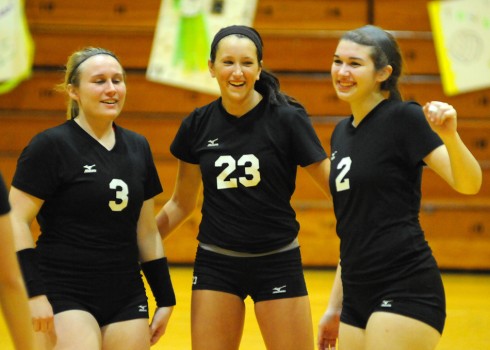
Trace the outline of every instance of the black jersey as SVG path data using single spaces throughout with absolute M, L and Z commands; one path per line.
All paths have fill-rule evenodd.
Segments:
M 75 270 L 95 266 L 99 272 L 129 269 L 134 271 L 138 264 L 138 253 L 136 235 L 139 216 L 143 201 L 151 198 L 160 193 L 162 189 L 147 140 L 138 134 L 115 125 L 116 141 L 113 150 L 108 150 L 86 132 L 75 121 L 68 121 L 61 125 L 47 130 L 34 137 L 19 158 L 12 185 L 25 192 L 44 200 L 37 218 L 42 232 L 36 245 L 43 264 L 55 264 L 69 267 Z
M 441 139 L 431 130 L 419 104 L 386 100 L 375 107 L 356 128 L 352 124 L 352 117 L 343 120 L 336 126 L 331 139 L 331 164 L 330 185 L 337 222 L 337 232 L 341 240 L 341 260 L 343 279 L 350 282 L 358 281 L 360 277 L 373 281 L 382 279 L 399 278 L 401 274 L 418 266 L 435 263 L 419 223 L 419 214 L 421 198 L 421 177 L 424 164 L 422 159 L 443 143 Z
M 3 180 L 3 178 L 0 173 L 0 215 L 4 215 L 8 213 L 10 210 L 10 205 L 8 200 L 7 189 Z
M 171 151 L 177 158 L 188 163 L 199 164 L 203 178 L 204 198 L 201 221 L 198 238 L 201 242 L 240 252 L 259 253 L 277 249 L 291 242 L 298 235 L 299 225 L 289 201 L 295 189 L 297 166 L 306 166 L 326 158 L 326 154 L 304 109 L 292 106 L 270 106 L 264 99 L 254 108 L 246 114 L 238 118 L 227 113 L 219 99 L 205 106 L 197 109 L 184 120 L 171 146 Z

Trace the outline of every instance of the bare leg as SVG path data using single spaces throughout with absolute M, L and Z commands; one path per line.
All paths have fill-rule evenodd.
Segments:
M 54 319 L 56 336 L 52 338 L 53 344 L 53 349 L 58 350 L 99 350 L 101 347 L 101 334 L 99 326 L 94 317 L 88 312 L 80 310 L 70 310 L 56 314 Z
M 102 328 L 102 350 L 150 350 L 150 336 L 149 323 L 148 319 L 134 319 L 110 324 Z
M 405 316 L 384 312 L 376 312 L 371 315 L 366 328 L 366 350 L 410 350 L 414 349 L 423 350 L 432 350 L 436 348 L 441 336 L 437 330 L 430 326 L 422 322 Z
M 339 350 L 345 349 L 352 350 L 364 350 L 365 334 L 365 329 L 355 327 L 344 323 L 340 323 L 339 332 L 339 337 L 338 346 Z
M 206 290 L 198 290 L 192 292 L 191 312 L 192 350 L 238 350 L 243 331 L 245 312 L 245 306 L 243 300 L 235 295 L 221 292 Z
M 255 312 L 267 349 L 272 350 L 314 350 L 314 344 L 312 319 L 308 295 L 303 297 L 299 297 L 257 302 L 255 305 Z

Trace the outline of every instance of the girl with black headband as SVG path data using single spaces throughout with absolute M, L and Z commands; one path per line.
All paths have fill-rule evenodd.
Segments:
M 165 255 L 154 216 L 154 198 L 162 189 L 147 140 L 142 136 L 116 125 L 115 120 L 122 111 L 126 96 L 125 73 L 115 54 L 102 48 L 86 48 L 71 55 L 68 61 L 63 88 L 69 96 L 68 121 L 36 135 L 24 150 L 19 158 L 10 193 L 18 256 L 29 296 L 34 328 L 44 340 L 47 349 L 80 349 L 149 350 L 165 331 L 175 300 Z M 140 270 L 144 273 L 156 299 L 157 309 L 149 327 L 149 313 L 146 293 Z M 36 217 L 42 232 L 35 244 L 29 227 Z
M 178 160 L 178 174 L 174 193 L 158 214 L 157 219 L 161 235 L 164 239 L 179 225 L 192 214 L 203 183 L 202 219 L 197 238 L 199 243 L 195 260 L 192 299 L 192 349 L 197 350 L 238 350 L 243 330 L 245 310 L 244 299 L 249 295 L 255 303 L 255 312 L 267 349 L 310 350 L 314 348 L 313 330 L 309 300 L 303 273 L 299 244 L 297 239 L 299 228 L 290 200 L 295 188 L 297 166 L 302 166 L 310 173 L 324 192 L 328 193 L 328 159 L 304 108 L 290 97 L 280 92 L 278 78 L 262 69 L 262 41 L 259 34 L 252 28 L 244 26 L 230 26 L 219 31 L 212 42 L 209 63 L 210 74 L 215 77 L 221 92 L 221 97 L 206 106 L 195 109 L 183 122 L 171 146 L 171 152 Z
M 340 349 L 357 350 L 370 350 L 435 349 L 445 324 L 445 297 L 440 272 L 419 223 L 422 169 L 427 165 L 457 191 L 464 194 L 475 194 L 480 190 L 482 174 L 479 164 L 460 139 L 457 130 L 457 114 L 454 108 L 446 103 L 434 101 L 421 106 L 413 102 L 403 102 L 397 86 L 403 66 L 399 47 L 392 35 L 378 27 L 369 25 L 346 33 L 341 38 L 334 54 L 331 70 L 333 84 L 340 99 L 350 104 L 352 114 L 337 125 L 331 138 L 331 163 L 330 184 L 340 241 L 340 261 L 329 304 L 319 324 L 318 346 L 321 350 L 335 348 L 337 336 Z

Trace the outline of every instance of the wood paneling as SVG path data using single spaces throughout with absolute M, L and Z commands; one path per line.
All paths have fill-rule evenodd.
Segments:
M 258 30 L 265 29 L 294 29 L 327 30 L 350 29 L 363 25 L 368 19 L 368 2 L 364 0 L 334 1 L 335 0 L 304 0 L 300 1 L 290 0 L 260 0 L 258 3 L 254 25 Z
M 420 218 L 428 240 L 441 267 L 460 269 L 490 269 L 490 185 L 490 88 L 450 97 L 445 96 L 441 84 L 427 9 L 427 0 L 394 3 L 390 0 L 354 0 L 346 1 L 324 0 L 259 0 L 254 26 L 264 39 L 264 67 L 276 73 L 280 80 L 282 90 L 304 103 L 323 145 L 329 151 L 330 136 L 336 123 L 350 113 L 348 105 L 337 98 L 329 74 L 333 54 L 342 32 L 367 24 L 371 18 L 374 23 L 392 32 L 400 44 L 405 62 L 405 75 L 400 83 L 404 99 L 415 100 L 422 104 L 431 100 L 445 101 L 455 106 L 459 114 L 458 129 L 462 139 L 484 167 L 483 188 L 477 196 L 466 196 L 457 193 L 429 169 L 425 169 L 422 186 L 423 200 Z M 183 117 L 195 108 L 208 103 L 217 97 L 147 81 L 145 76 L 161 1 L 157 0 L 109 0 L 102 2 L 95 0 L 30 0 L 25 2 L 28 21 L 35 43 L 35 69 L 33 75 L 8 94 L 0 95 L 0 168 L 7 182 L 11 182 L 18 155 L 35 133 L 65 121 L 65 96 L 53 90 L 63 79 L 62 67 L 71 53 L 85 46 L 100 46 L 115 51 L 128 71 L 128 93 L 125 110 L 116 123 L 142 134 L 149 140 L 164 190 L 156 199 L 156 211 L 171 195 L 175 181 L 177 161 L 170 154 L 169 147 Z M 335 220 L 330 201 L 319 191 L 305 171 L 299 168 L 296 189 L 292 202 L 301 226 L 300 238 L 305 266 L 335 266 L 338 259 L 338 239 L 335 233 Z M 195 214 L 166 241 L 167 251 L 171 262 L 190 263 L 194 258 L 200 213 L 197 208 Z
M 130 72 L 127 77 L 128 93 L 125 108 L 125 112 L 154 114 L 187 115 L 195 108 L 211 102 L 216 96 L 204 94 L 171 86 L 148 81 L 143 73 Z M 283 91 L 299 100 L 306 108 L 309 114 L 313 116 L 342 116 L 351 115 L 348 104 L 338 99 L 328 74 L 301 74 L 277 74 Z M 450 97 L 445 96 L 439 79 L 406 77 L 401 83 L 401 90 L 405 99 L 417 101 L 422 104 L 431 100 L 445 101 L 453 105 L 458 111 L 459 118 L 482 118 L 490 121 L 490 89 L 482 90 Z M 54 71 L 35 71 L 30 79 L 21 83 L 19 87 L 8 94 L 0 95 L 0 109 L 7 110 L 46 110 L 59 111 L 65 109 L 65 98 L 63 94 L 54 91 L 54 87 L 62 81 L 63 73 Z
M 374 24 L 388 30 L 419 31 L 430 31 L 431 29 L 427 6 L 429 0 L 422 0 L 400 1 L 395 2 L 392 0 L 374 0 Z
M 54 25 L 77 26 L 82 31 L 85 26 L 112 28 L 115 27 L 152 28 L 155 26 L 158 16 L 160 5 L 160 1 L 156 0 L 142 0 L 138 1 L 128 0 L 107 0 L 103 1 L 95 0 L 28 0 L 26 3 L 26 14 L 28 18 L 29 24 L 35 25 L 42 24 Z

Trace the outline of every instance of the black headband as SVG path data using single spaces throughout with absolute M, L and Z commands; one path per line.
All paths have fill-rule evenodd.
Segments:
M 118 58 L 112 53 L 107 51 L 94 51 L 93 54 L 90 55 L 86 57 L 77 64 L 74 67 L 71 72 L 67 81 L 68 84 L 71 84 L 74 74 L 78 69 L 80 65 L 88 59 L 94 56 L 104 54 L 104 55 L 108 55 L 114 58 L 119 62 Z
M 231 35 L 236 34 L 242 35 L 250 39 L 256 46 L 259 60 L 263 59 L 262 58 L 262 51 L 263 43 L 261 38 L 258 32 L 253 28 L 241 25 L 233 25 L 221 29 L 215 36 L 212 42 L 211 47 L 211 53 L 215 50 L 220 40 L 227 36 Z

